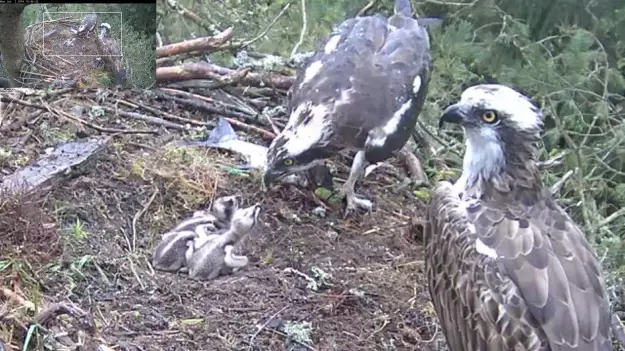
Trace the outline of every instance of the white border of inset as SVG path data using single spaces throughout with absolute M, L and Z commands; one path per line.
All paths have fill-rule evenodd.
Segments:
M 99 14 L 109 13 L 116 14 L 120 14 L 120 41 L 119 45 L 120 49 L 120 56 L 109 55 L 108 56 L 119 57 L 123 57 L 123 16 L 122 12 L 48 12 L 51 14 L 61 14 L 59 13 L 68 14 L 77 14 L 75 13 L 84 14 L 88 14 L 92 13 Z M 53 56 L 64 57 L 98 57 L 107 56 L 107 55 L 62 55 L 54 54 Z M 43 28 L 42 31 L 42 47 L 45 53 L 45 21 L 41 23 Z M 53 55 L 44 55 L 44 57 L 49 56 Z M 96 33 L 100 31 L 96 29 Z

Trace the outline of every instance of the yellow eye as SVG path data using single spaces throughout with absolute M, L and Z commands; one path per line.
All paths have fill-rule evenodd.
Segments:
M 487 111 L 482 114 L 482 120 L 487 123 L 495 123 L 498 119 L 497 114 L 493 111 Z
M 291 158 L 288 158 L 284 160 L 283 163 L 286 166 L 292 166 L 295 162 L 295 160 Z

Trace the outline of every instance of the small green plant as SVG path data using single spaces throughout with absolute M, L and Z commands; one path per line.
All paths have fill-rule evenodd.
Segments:
M 79 240 L 83 240 L 87 238 L 88 236 L 88 232 L 84 229 L 84 225 L 83 224 L 78 217 L 76 219 L 71 228 L 71 232 L 74 239 Z

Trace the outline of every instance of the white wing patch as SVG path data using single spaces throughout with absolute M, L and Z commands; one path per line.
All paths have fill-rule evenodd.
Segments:
M 320 73 L 323 66 L 323 63 L 320 61 L 315 61 L 309 65 L 305 71 L 304 79 L 300 85 L 301 86 L 311 81 L 316 75 Z
M 412 90 L 415 95 L 418 94 L 419 91 L 422 83 L 420 76 L 417 75 L 413 81 L 412 86 L 413 84 L 413 88 Z
M 324 48 L 324 50 L 325 54 L 329 54 L 333 52 L 337 47 L 341 39 L 341 37 L 340 35 L 337 35 L 333 36 L 329 39 Z
M 392 117 L 381 129 L 377 128 L 373 130 L 373 132 L 367 139 L 366 143 L 375 146 L 383 146 L 388 136 L 396 132 L 398 128 L 399 124 L 401 120 L 404 116 L 407 110 L 411 107 L 412 103 L 412 99 L 409 99 L 406 103 L 402 104 L 400 108 L 394 113 Z
M 489 247 L 485 244 L 478 238 L 475 243 L 475 248 L 477 252 L 483 255 L 487 256 L 491 258 L 497 258 L 498 256 L 497 252 L 493 249 Z
M 308 102 L 298 106 L 293 112 L 282 134 L 288 141 L 283 145 L 289 155 L 298 155 L 309 149 L 321 140 L 324 135 L 329 122 L 327 118 L 330 109 L 324 105 L 312 105 Z M 301 120 L 303 114 L 310 114 L 310 121 L 306 124 L 294 125 L 297 121 Z

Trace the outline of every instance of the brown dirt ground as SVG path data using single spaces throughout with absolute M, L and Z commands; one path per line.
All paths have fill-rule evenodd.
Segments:
M 265 198 L 260 191 L 258 174 L 232 174 L 219 165 L 236 163 L 230 154 L 201 148 L 175 149 L 164 146 L 167 141 L 182 138 L 182 134 L 163 133 L 159 136 L 129 135 L 115 138 L 105 150 L 49 192 L 43 193 L 46 228 L 53 228 L 58 235 L 57 246 L 48 241 L 42 251 L 41 239 L 23 238 L 21 244 L 2 248 L 8 258 L 0 259 L 0 281 L 39 309 L 44 305 L 57 302 L 70 302 L 92 314 L 99 332 L 97 342 L 122 350 L 440 350 L 441 343 L 430 305 L 423 270 L 418 221 L 423 204 L 408 190 L 396 186 L 405 175 L 395 160 L 391 162 L 394 167 L 378 169 L 361 184 L 358 192 L 374 199 L 375 209 L 371 214 L 359 214 L 347 219 L 342 219 L 342 210 L 331 210 L 324 219 L 312 213 L 319 204 L 310 190 L 284 185 L 274 189 Z M 183 276 L 153 271 L 149 264 L 152 250 L 161 234 L 179 220 L 205 205 L 217 195 L 241 195 L 245 204 L 263 201 L 262 223 L 244 248 L 252 263 L 238 273 L 209 282 L 194 282 Z M 31 121 L 29 128 L 9 132 L 0 142 L 0 148 L 6 155 L 0 159 L 1 170 L 5 175 L 33 161 L 47 148 L 62 140 L 69 140 L 95 131 L 43 115 Z M 292 343 L 279 324 L 311 322 L 311 343 Z M 311 276 L 314 266 L 331 275 L 319 291 L 313 291 L 304 277 L 284 271 L 291 268 Z M 25 330 L 15 327 L 0 327 L 0 338 L 21 349 Z M 33 313 L 13 302 L 8 305 L 11 316 L 25 324 Z M 97 124 L 119 127 L 119 120 L 109 114 L 97 118 Z M 334 179 L 347 178 L 348 165 L 339 165 Z M 73 105 L 71 99 L 59 99 L 58 104 L 69 111 Z M 29 108 L 22 108 L 14 116 L 33 113 Z M 59 324 L 67 319 L 59 316 L 55 323 Z M 31 221 L 45 221 L 31 215 Z

